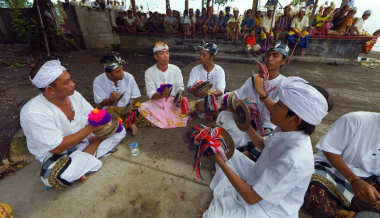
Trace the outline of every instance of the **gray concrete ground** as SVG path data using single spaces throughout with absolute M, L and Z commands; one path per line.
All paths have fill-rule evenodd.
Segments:
M 211 161 L 205 159 L 202 168 L 204 180 L 196 180 L 192 169 L 193 159 L 193 151 L 189 150 L 184 142 L 184 136 L 187 128 L 164 130 L 153 128 L 140 129 L 139 135 L 134 137 L 128 136 L 126 140 L 118 146 L 118 151 L 109 156 L 102 159 L 104 164 L 100 171 L 88 176 L 87 182 L 77 183 L 63 191 L 51 190 L 46 192 L 39 178 L 40 165 L 36 160 L 19 171 L 0 180 L 0 201 L 11 204 L 17 217 L 152 217 L 196 217 L 198 207 L 207 208 L 212 196 L 207 186 L 210 180 Z M 324 87 L 329 91 L 335 101 L 334 109 L 317 129 L 312 138 L 314 145 L 328 129 L 329 125 L 342 115 L 351 111 L 363 110 L 380 112 L 380 70 L 366 68 L 356 65 L 345 65 L 333 66 L 325 64 L 295 62 L 283 67 L 282 73 L 287 76 L 300 76 L 311 82 Z M 62 61 L 68 65 L 73 77 L 76 81 L 78 90 L 88 99 L 92 98 L 91 84 L 94 77 L 101 72 L 101 65 L 96 62 L 102 53 L 98 51 L 82 51 L 64 55 Z M 7 86 L 5 94 L 18 104 L 28 99 L 37 93 L 29 84 L 25 77 L 27 69 L 12 70 L 7 68 L 10 74 L 0 76 L 3 81 L 18 79 L 16 83 L 19 88 L 15 89 L 8 82 L 2 83 Z M 255 69 L 253 65 L 239 63 L 219 62 L 226 72 L 227 89 L 232 90 L 239 88 L 250 75 L 251 71 Z M 145 95 L 143 75 L 144 70 L 153 63 L 152 58 L 129 54 L 128 59 L 128 65 L 127 70 L 134 75 L 141 90 Z M 177 59 L 172 62 L 181 67 L 186 85 L 190 69 L 198 63 L 184 59 Z M 128 144 L 136 140 L 140 146 L 141 154 L 136 157 L 132 157 L 128 148 Z M 305 214 L 301 213 L 301 217 L 309 217 Z M 200 122 L 196 120 L 189 125 Z

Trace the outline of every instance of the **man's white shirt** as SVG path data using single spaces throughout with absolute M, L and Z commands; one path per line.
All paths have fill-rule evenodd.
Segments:
M 128 73 L 129 72 L 124 72 L 124 76 L 122 80 L 117 81 L 117 85 L 107 77 L 106 73 L 102 73 L 95 78 L 93 84 L 94 100 L 96 104 L 100 103 L 104 100 L 109 98 L 112 92 L 118 92 L 123 96 L 116 105 L 120 107 L 125 107 L 130 103 L 131 99 L 137 98 L 141 96 L 141 94 L 137 84 L 132 74 Z
M 158 69 L 156 64 L 155 64 L 149 68 L 145 71 L 145 79 L 146 91 L 149 98 L 151 98 L 157 91 L 161 84 L 165 83 L 168 84 L 172 84 L 173 86 L 173 90 L 171 94 L 172 95 L 174 96 L 177 92 L 182 91 L 184 90 L 184 86 L 182 74 L 180 68 L 175 65 L 171 64 L 168 65 L 168 69 L 164 72 L 159 69 Z
M 225 73 L 222 67 L 216 64 L 215 64 L 213 69 L 208 73 L 204 68 L 202 64 L 196 65 L 198 66 L 193 67 L 190 73 L 189 80 L 187 86 L 188 88 L 192 86 L 201 80 L 204 81 L 209 81 L 212 85 L 211 90 L 218 90 L 224 93 L 226 85 L 225 77 Z

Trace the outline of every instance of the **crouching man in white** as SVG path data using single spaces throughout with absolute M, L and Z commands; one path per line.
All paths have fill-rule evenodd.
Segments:
M 252 128 L 248 133 L 252 138 L 253 142 L 264 150 L 256 163 L 252 161 L 242 153 L 236 150 L 230 160 L 225 161 L 219 153 L 212 157 L 216 162 L 216 173 L 210 184 L 214 197 L 207 211 L 203 214 L 204 218 L 214 217 L 220 218 L 227 217 L 246 218 L 250 217 L 261 218 L 267 217 L 296 218 L 303 201 L 304 196 L 314 169 L 313 154 L 310 136 L 316 127 L 327 113 L 328 104 L 324 96 L 299 77 L 290 77 L 284 80 L 279 92 L 279 100 L 270 110 L 272 123 L 278 126 L 271 135 L 264 139 Z M 262 97 L 268 94 L 257 91 Z M 271 101 L 267 96 L 263 101 Z
M 26 137 L 28 150 L 42 163 L 41 178 L 45 185 L 49 187 L 64 188 L 80 178 L 84 179 L 85 174 L 89 172 L 95 172 L 101 168 L 102 163 L 98 158 L 103 156 L 113 150 L 125 136 L 125 130 L 115 134 L 106 139 L 94 136 L 92 132 L 104 126 L 96 127 L 88 126 L 88 115 L 93 108 L 80 93 L 75 91 L 75 83 L 73 82 L 69 73 L 61 64 L 59 60 L 49 60 L 41 66 L 42 62 L 33 67 L 30 74 L 30 79 L 33 84 L 41 90 L 41 94 L 36 96 L 23 106 L 20 116 L 20 123 Z

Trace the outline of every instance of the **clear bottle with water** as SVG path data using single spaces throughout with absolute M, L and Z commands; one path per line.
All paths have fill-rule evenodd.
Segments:
M 136 142 L 134 142 L 129 145 L 131 152 L 132 156 L 138 156 L 140 151 L 139 152 L 138 143 Z

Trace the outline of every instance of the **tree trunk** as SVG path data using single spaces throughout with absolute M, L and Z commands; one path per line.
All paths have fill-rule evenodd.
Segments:
M 136 13 L 136 9 L 135 0 L 130 0 L 130 3 L 132 11 L 135 16 Z
M 210 6 L 210 4 L 211 0 L 207 0 L 206 7 L 207 11 Z
M 318 8 L 318 4 L 319 0 L 315 0 L 315 4 L 314 4 L 311 16 L 309 18 L 309 27 L 311 27 L 313 22 L 316 10 Z
M 170 9 L 170 0 L 166 0 L 166 10 Z
M 188 5 L 188 0 L 185 0 L 185 10 L 189 11 L 187 10 L 189 10 Z
M 201 11 L 204 7 L 204 0 L 201 0 Z
M 342 0 L 341 6 L 339 7 L 342 7 L 347 4 L 348 4 L 349 0 Z
M 253 0 L 252 5 L 253 16 L 254 14 L 255 16 L 256 10 L 257 12 L 258 4 L 259 0 Z

